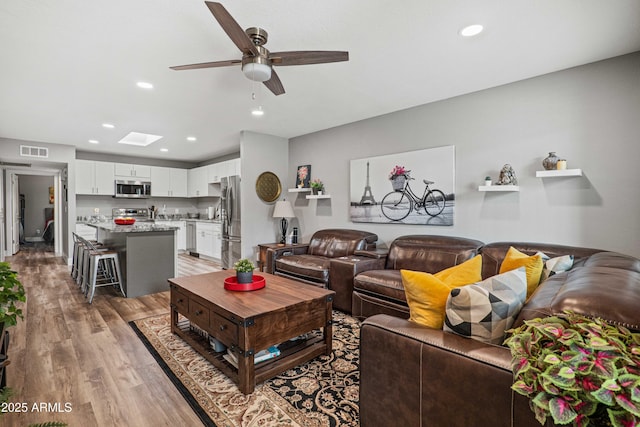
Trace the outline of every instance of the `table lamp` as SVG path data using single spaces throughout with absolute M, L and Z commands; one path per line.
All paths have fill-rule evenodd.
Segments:
M 273 214 L 273 218 L 281 218 L 281 232 L 282 234 L 280 242 L 282 244 L 286 244 L 286 234 L 288 226 L 288 222 L 287 218 L 291 218 L 295 217 L 294 211 L 290 202 L 285 200 L 276 202 Z

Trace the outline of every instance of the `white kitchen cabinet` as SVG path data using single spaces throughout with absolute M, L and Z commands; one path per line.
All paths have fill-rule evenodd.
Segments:
M 208 171 L 206 166 L 204 167 L 199 167 L 188 170 L 188 197 L 203 197 L 208 196 Z
M 110 162 L 104 162 L 84 160 L 76 160 L 76 194 L 97 195 L 108 195 L 113 196 L 115 189 L 114 164 Z
M 200 255 L 204 255 L 212 258 L 216 258 L 216 251 L 214 246 L 215 240 L 215 226 L 219 224 L 215 224 L 208 222 L 196 222 L 196 250 Z M 217 258 L 221 258 L 219 252 Z
M 227 176 L 231 176 L 236 175 L 241 176 L 241 168 L 240 166 L 241 162 L 240 158 L 235 158 L 237 159 L 230 160 L 228 161 L 227 170 Z
M 127 164 L 121 163 L 115 163 L 115 175 L 119 177 L 128 178 L 143 178 L 150 179 L 151 175 L 151 167 L 144 165 Z
M 214 164 L 208 165 L 206 166 L 207 170 L 207 175 L 209 184 L 210 183 L 220 183 L 221 177 L 221 170 L 220 163 L 216 163 Z
M 176 237 L 175 235 L 177 248 L 180 251 L 186 251 L 186 221 L 155 220 L 155 224 L 164 226 L 179 227 L 176 231 Z
M 188 187 L 187 170 L 185 169 L 162 167 L 151 167 L 151 195 L 154 197 L 187 197 L 188 193 Z
M 221 224 L 213 224 L 213 257 L 217 259 L 221 259 L 222 239 L 221 228 Z

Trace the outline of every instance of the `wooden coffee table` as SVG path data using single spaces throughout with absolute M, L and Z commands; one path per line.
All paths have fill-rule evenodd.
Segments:
M 286 278 L 260 272 L 267 284 L 263 289 L 247 292 L 237 292 L 224 290 L 224 279 L 234 275 L 235 271 L 222 271 L 213 273 L 169 279 L 172 315 L 171 330 L 188 343 L 215 366 L 235 382 L 244 394 L 252 394 L 255 385 L 289 369 L 323 354 L 330 355 L 332 350 L 332 302 L 335 292 L 310 285 L 302 284 Z M 285 350 L 277 358 L 254 364 L 254 354 L 316 329 L 322 329 L 322 335 L 309 338 Z M 195 325 L 221 342 L 237 355 L 238 363 L 237 369 L 223 358 L 224 352 L 217 353 L 211 348 L 208 339 L 191 330 L 191 325 Z M 179 321 L 179 314 L 185 317 L 188 321 Z

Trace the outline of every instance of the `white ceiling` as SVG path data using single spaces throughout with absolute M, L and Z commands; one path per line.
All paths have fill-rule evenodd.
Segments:
M 214 19 L 202 0 L 2 0 L 0 4 L 0 137 L 77 146 L 78 150 L 197 162 L 238 151 L 240 130 L 249 130 L 288 138 L 527 78 L 640 50 L 640 0 L 483 0 L 411 0 L 396 2 L 385 0 L 335 0 L 221 1 L 241 27 L 260 26 L 270 33 L 266 47 L 273 51 L 298 50 L 348 50 L 349 62 L 276 68 L 287 93 L 278 97 L 243 76 L 239 66 L 174 72 L 168 66 L 241 58 L 241 54 Z M 131 131 L 163 135 L 162 139 L 146 147 L 123 146 L 115 142 Z M 463 39 L 457 31 L 471 23 L 482 23 L 486 30 L 474 39 Z M 258 120 L 250 115 L 253 91 L 267 114 Z M 137 89 L 136 81 L 153 82 L 154 90 Z M 114 130 L 101 127 L 104 122 L 115 124 Z M 198 137 L 197 143 L 185 141 L 189 135 Z M 88 139 L 100 140 L 99 144 L 89 144 Z

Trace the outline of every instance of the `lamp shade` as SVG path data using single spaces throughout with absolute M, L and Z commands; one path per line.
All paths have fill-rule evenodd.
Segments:
M 273 218 L 294 218 L 295 216 L 291 203 L 288 201 L 284 200 L 276 202 L 273 214 Z

